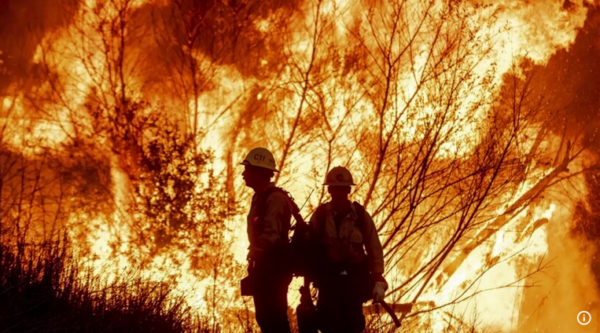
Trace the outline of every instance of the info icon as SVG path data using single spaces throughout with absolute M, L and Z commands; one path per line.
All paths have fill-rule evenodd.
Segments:
M 577 321 L 582 325 L 587 325 L 591 322 L 592 318 L 589 312 L 585 311 L 581 311 L 577 316 Z

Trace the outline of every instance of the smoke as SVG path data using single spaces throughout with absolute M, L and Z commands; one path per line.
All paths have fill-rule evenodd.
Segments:
M 537 287 L 525 291 L 519 328 L 524 332 L 537 331 L 549 331 L 589 332 L 598 330 L 594 319 L 588 326 L 582 326 L 575 320 L 579 311 L 589 311 L 595 320 L 599 313 L 600 263 L 598 259 L 600 212 L 600 191 L 597 162 L 600 151 L 598 139 L 598 127 L 600 123 L 600 20 L 600 7 L 589 5 L 587 18 L 572 45 L 555 53 L 545 65 L 525 65 L 527 76 L 531 81 L 534 94 L 541 102 L 545 118 L 539 121 L 563 141 L 562 152 L 567 143 L 574 149 L 586 148 L 587 154 L 582 155 L 580 161 L 569 168 L 572 178 L 567 184 L 551 190 L 546 196 L 561 204 L 548 225 L 548 259 L 552 261 L 545 274 L 528 280 Z
M 531 287 L 525 290 L 521 311 L 519 315 L 519 332 L 594 332 L 598 330 L 598 318 L 600 306 L 600 296 L 593 272 L 590 266 L 590 262 L 597 248 L 596 244 L 586 241 L 580 237 L 564 237 L 570 233 L 571 226 L 569 222 L 573 220 L 573 208 L 571 196 L 567 194 L 561 197 L 563 202 L 554 213 L 547 228 L 548 253 L 546 259 L 550 264 L 545 268 L 543 273 L 530 278 L 526 281 Z M 576 319 L 579 311 L 588 311 L 592 316 L 593 320 L 588 326 L 581 326 Z M 586 191 L 582 187 L 579 191 Z
M 532 69 L 533 82 L 538 94 L 544 99 L 548 117 L 545 124 L 558 136 L 563 136 L 574 144 L 578 142 L 595 156 L 588 162 L 595 162 L 600 153 L 600 145 L 598 129 L 600 125 L 600 62 L 600 7 L 596 6 L 589 9 L 587 21 L 579 33 L 573 45 L 568 49 L 558 51 L 548 62 L 547 66 L 538 66 Z M 577 223 L 572 227 L 578 229 L 577 234 L 597 242 L 600 236 L 597 230 L 600 222 L 596 216 L 600 210 L 597 204 L 600 197 L 600 189 L 598 185 L 597 169 L 594 164 L 587 169 L 585 174 L 588 192 L 587 203 L 578 206 Z M 597 279 L 600 283 L 600 271 L 597 271 Z M 598 266 L 597 259 L 593 266 Z
M 291 14 L 299 6 L 299 1 L 283 1 L 279 0 L 259 1 L 208 1 L 184 0 L 182 1 L 169 1 L 164 4 L 154 3 L 141 7 L 139 11 L 145 13 L 140 15 L 147 29 L 148 36 L 152 41 L 145 52 L 147 64 L 159 64 L 159 69 L 154 65 L 151 71 L 145 71 L 145 81 L 159 83 L 166 73 L 182 70 L 170 66 L 186 65 L 185 58 L 190 55 L 199 65 L 198 79 L 201 85 L 200 90 L 207 90 L 214 87 L 214 83 L 209 81 L 217 74 L 215 66 L 229 66 L 245 77 L 263 79 L 270 73 L 278 71 L 279 64 L 283 63 L 283 51 L 285 40 L 281 34 L 273 34 L 272 30 L 285 31 L 288 27 Z
M 37 47 L 45 35 L 70 24 L 80 4 L 80 0 L 59 0 L 55 1 L 33 0 L 2 0 L 0 4 L 0 95 L 4 92 L 8 85 L 18 79 L 26 79 L 30 85 L 39 83 L 43 78 L 37 72 L 37 68 L 32 64 L 33 56 Z
M 566 134 L 569 138 L 574 139 L 583 134 L 584 144 L 591 146 L 595 152 L 600 152 L 600 144 L 597 139 L 597 129 L 600 122 L 600 64 L 598 60 L 600 56 L 600 7 L 592 7 L 588 12 L 588 17 L 583 28 L 579 32 L 573 44 L 567 49 L 559 50 L 555 55 L 551 57 L 546 66 L 533 68 L 534 82 L 540 94 L 546 101 L 548 112 L 553 121 L 548 124 L 557 135 Z

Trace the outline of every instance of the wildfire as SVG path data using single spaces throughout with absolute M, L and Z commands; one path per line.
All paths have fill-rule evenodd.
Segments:
M 438 332 L 473 324 L 503 332 L 529 331 L 540 294 L 529 289 L 552 259 L 579 275 L 579 282 L 563 282 L 550 297 L 555 300 L 565 294 L 588 295 L 587 300 L 571 297 L 562 305 L 546 304 L 542 314 L 574 322 L 574 313 L 600 301 L 595 287 L 588 293 L 584 286 L 595 284 L 589 265 L 591 250 L 578 248 L 569 233 L 577 202 L 586 202 L 585 168 L 595 162 L 595 154 L 578 152 L 577 141 L 546 130 L 547 110 L 526 105 L 528 76 L 523 63 L 544 66 L 557 51 L 570 48 L 593 5 L 590 1 L 438 1 L 428 0 L 362 1 L 308 0 L 288 5 L 274 1 L 229 2 L 90 0 L 78 4 L 72 18 L 61 28 L 44 33 L 28 61 L 37 68 L 42 78 L 27 90 L 15 80 L 0 96 L 1 126 L 12 128 L 15 134 L 2 136 L 7 149 L 35 156 L 44 150 L 65 158 L 81 142 L 89 143 L 87 153 L 105 162 L 111 172 L 105 185 L 112 201 L 92 212 L 73 204 L 64 224 L 74 246 L 97 275 L 113 281 L 124 271 L 137 271 L 146 281 L 169 282 L 177 295 L 183 295 L 200 315 L 234 332 L 233 313 L 246 307 L 237 290 L 237 281 L 243 275 L 247 244 L 244 215 L 249 205 L 249 192 L 243 188 L 237 163 L 250 146 L 272 146 L 282 173 L 276 181 L 294 194 L 300 205 L 312 190 L 304 216 L 326 198 L 320 184 L 327 168 L 347 164 L 360 181 L 354 197 L 372 212 L 386 247 L 387 275 L 391 285 L 389 298 L 398 303 L 416 303 L 414 312 L 406 317 L 409 329 Z M 554 332 L 585 330 L 574 323 L 547 329 Z M 569 187 L 557 190 L 559 174 L 569 173 Z M 288 295 L 293 306 L 298 301 L 294 284 Z M 75 193 L 69 201 L 76 202 L 86 195 Z M 187 197 L 180 200 L 177 191 L 183 187 Z M 585 333 L 596 329 L 593 321 Z

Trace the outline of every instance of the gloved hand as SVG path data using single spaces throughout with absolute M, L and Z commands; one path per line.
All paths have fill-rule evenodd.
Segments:
M 374 303 L 378 303 L 384 300 L 385 294 L 386 289 L 387 291 L 388 286 L 386 282 L 380 281 L 376 281 L 375 284 L 373 291 L 373 301 Z
M 258 261 L 263 257 L 264 253 L 263 249 L 262 249 L 258 247 L 252 247 L 249 249 L 248 258 L 248 259 L 256 261 Z

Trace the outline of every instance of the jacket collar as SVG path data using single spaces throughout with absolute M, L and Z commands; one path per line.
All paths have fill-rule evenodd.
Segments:
M 354 204 L 354 202 L 350 201 L 350 209 L 349 213 L 350 215 L 353 219 L 357 219 L 358 218 Z M 325 204 L 328 211 L 330 211 L 331 215 L 334 216 L 335 216 L 333 208 L 331 203 L 330 201 Z
M 270 182 L 267 187 L 263 188 L 265 189 L 259 192 L 255 192 L 253 195 L 253 199 L 257 200 L 259 196 L 265 192 L 269 189 L 275 187 L 275 186 L 274 182 Z
M 275 187 L 275 186 L 274 182 L 270 182 L 267 187 L 264 187 L 266 188 L 262 191 L 257 193 L 259 194 L 262 194 L 263 193 L 269 189 Z

